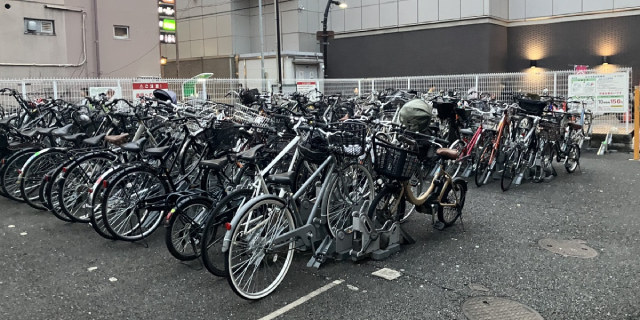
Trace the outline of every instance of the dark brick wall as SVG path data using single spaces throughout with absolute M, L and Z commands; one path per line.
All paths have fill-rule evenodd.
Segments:
M 384 34 L 331 40 L 328 49 L 328 74 L 330 78 L 348 78 L 402 76 L 472 73 L 499 72 L 505 71 L 507 46 L 506 39 L 507 32 L 505 27 L 492 24 L 477 24 L 475 25 L 461 26 Z
M 330 78 L 348 78 L 429 75 L 498 72 L 518 72 L 528 68 L 530 60 L 538 60 L 538 67 L 550 70 L 568 70 L 570 65 L 585 64 L 594 67 L 601 65 L 603 55 L 611 56 L 612 65 L 635 68 L 634 83 L 640 83 L 640 16 L 610 18 L 513 27 L 508 28 L 492 24 L 480 24 L 337 39 L 330 41 L 329 49 L 328 74 Z
M 640 72 L 640 39 L 638 31 L 640 30 L 640 16 L 621 17 L 525 26 L 508 28 L 508 54 L 507 71 L 520 71 L 528 67 L 530 60 L 538 60 L 538 67 L 553 70 L 565 70 L 576 64 L 594 67 L 601 65 L 603 56 L 611 56 L 611 63 L 624 67 L 634 67 L 634 83 L 638 83 Z

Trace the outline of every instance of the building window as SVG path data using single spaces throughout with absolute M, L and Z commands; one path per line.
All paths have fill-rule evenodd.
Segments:
M 24 21 L 24 34 L 47 35 L 55 35 L 54 22 L 53 20 L 45 20 L 25 18 Z
M 117 39 L 129 39 L 129 27 L 127 26 L 114 26 L 114 38 Z

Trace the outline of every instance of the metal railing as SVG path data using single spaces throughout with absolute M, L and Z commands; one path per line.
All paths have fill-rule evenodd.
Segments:
M 541 94 L 545 88 L 551 96 L 568 96 L 569 76 L 574 74 L 574 70 L 560 71 L 539 71 L 532 69 L 527 72 L 513 73 L 473 74 L 382 78 L 360 79 L 316 79 L 318 89 L 325 94 L 335 94 L 352 95 L 356 92 L 363 94 L 369 93 L 373 90 L 381 91 L 387 88 L 406 89 L 413 89 L 420 92 L 437 91 L 448 89 L 455 89 L 464 94 L 470 89 L 489 93 L 499 100 L 509 100 L 510 94 L 518 92 Z M 93 87 L 112 88 L 124 98 L 134 99 L 133 84 L 139 82 L 160 82 L 167 83 L 170 90 L 175 91 L 180 101 L 205 98 L 214 101 L 231 103 L 233 97 L 224 97 L 231 90 L 238 90 L 242 88 L 257 88 L 263 91 L 272 91 L 277 88 L 275 79 L 209 79 L 195 82 L 195 95 L 184 96 L 183 85 L 190 79 L 22 79 L 10 80 L 0 80 L 0 88 L 9 87 L 17 90 L 27 98 L 50 97 L 63 99 L 69 102 L 80 102 L 84 96 L 83 89 Z M 632 129 L 631 118 L 622 114 L 600 114 L 594 123 L 594 133 L 607 133 L 614 127 L 619 131 L 629 133 Z M 14 99 L 7 96 L 0 96 L 0 105 L 7 110 L 17 107 Z M 282 88 L 284 92 L 296 92 L 296 80 L 283 80 Z M 629 81 L 632 82 L 632 68 L 616 68 L 606 72 L 625 72 L 629 74 Z M 587 73 L 598 73 L 598 70 L 588 70 Z

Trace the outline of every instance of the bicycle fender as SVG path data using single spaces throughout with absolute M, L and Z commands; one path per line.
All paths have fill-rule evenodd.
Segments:
M 464 190 L 467 191 L 468 191 L 468 184 L 466 180 L 460 177 L 457 177 L 452 180 L 454 183 L 458 182 L 462 185 Z

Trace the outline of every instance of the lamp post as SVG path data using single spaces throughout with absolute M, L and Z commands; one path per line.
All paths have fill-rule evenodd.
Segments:
M 324 74 L 324 78 L 327 78 L 327 53 L 328 37 L 327 30 L 328 16 L 330 8 L 332 4 L 338 5 L 339 7 L 343 9 L 347 7 L 346 3 L 334 0 L 328 0 L 325 10 L 324 14 L 324 18 L 322 22 L 323 24 L 323 54 Z

